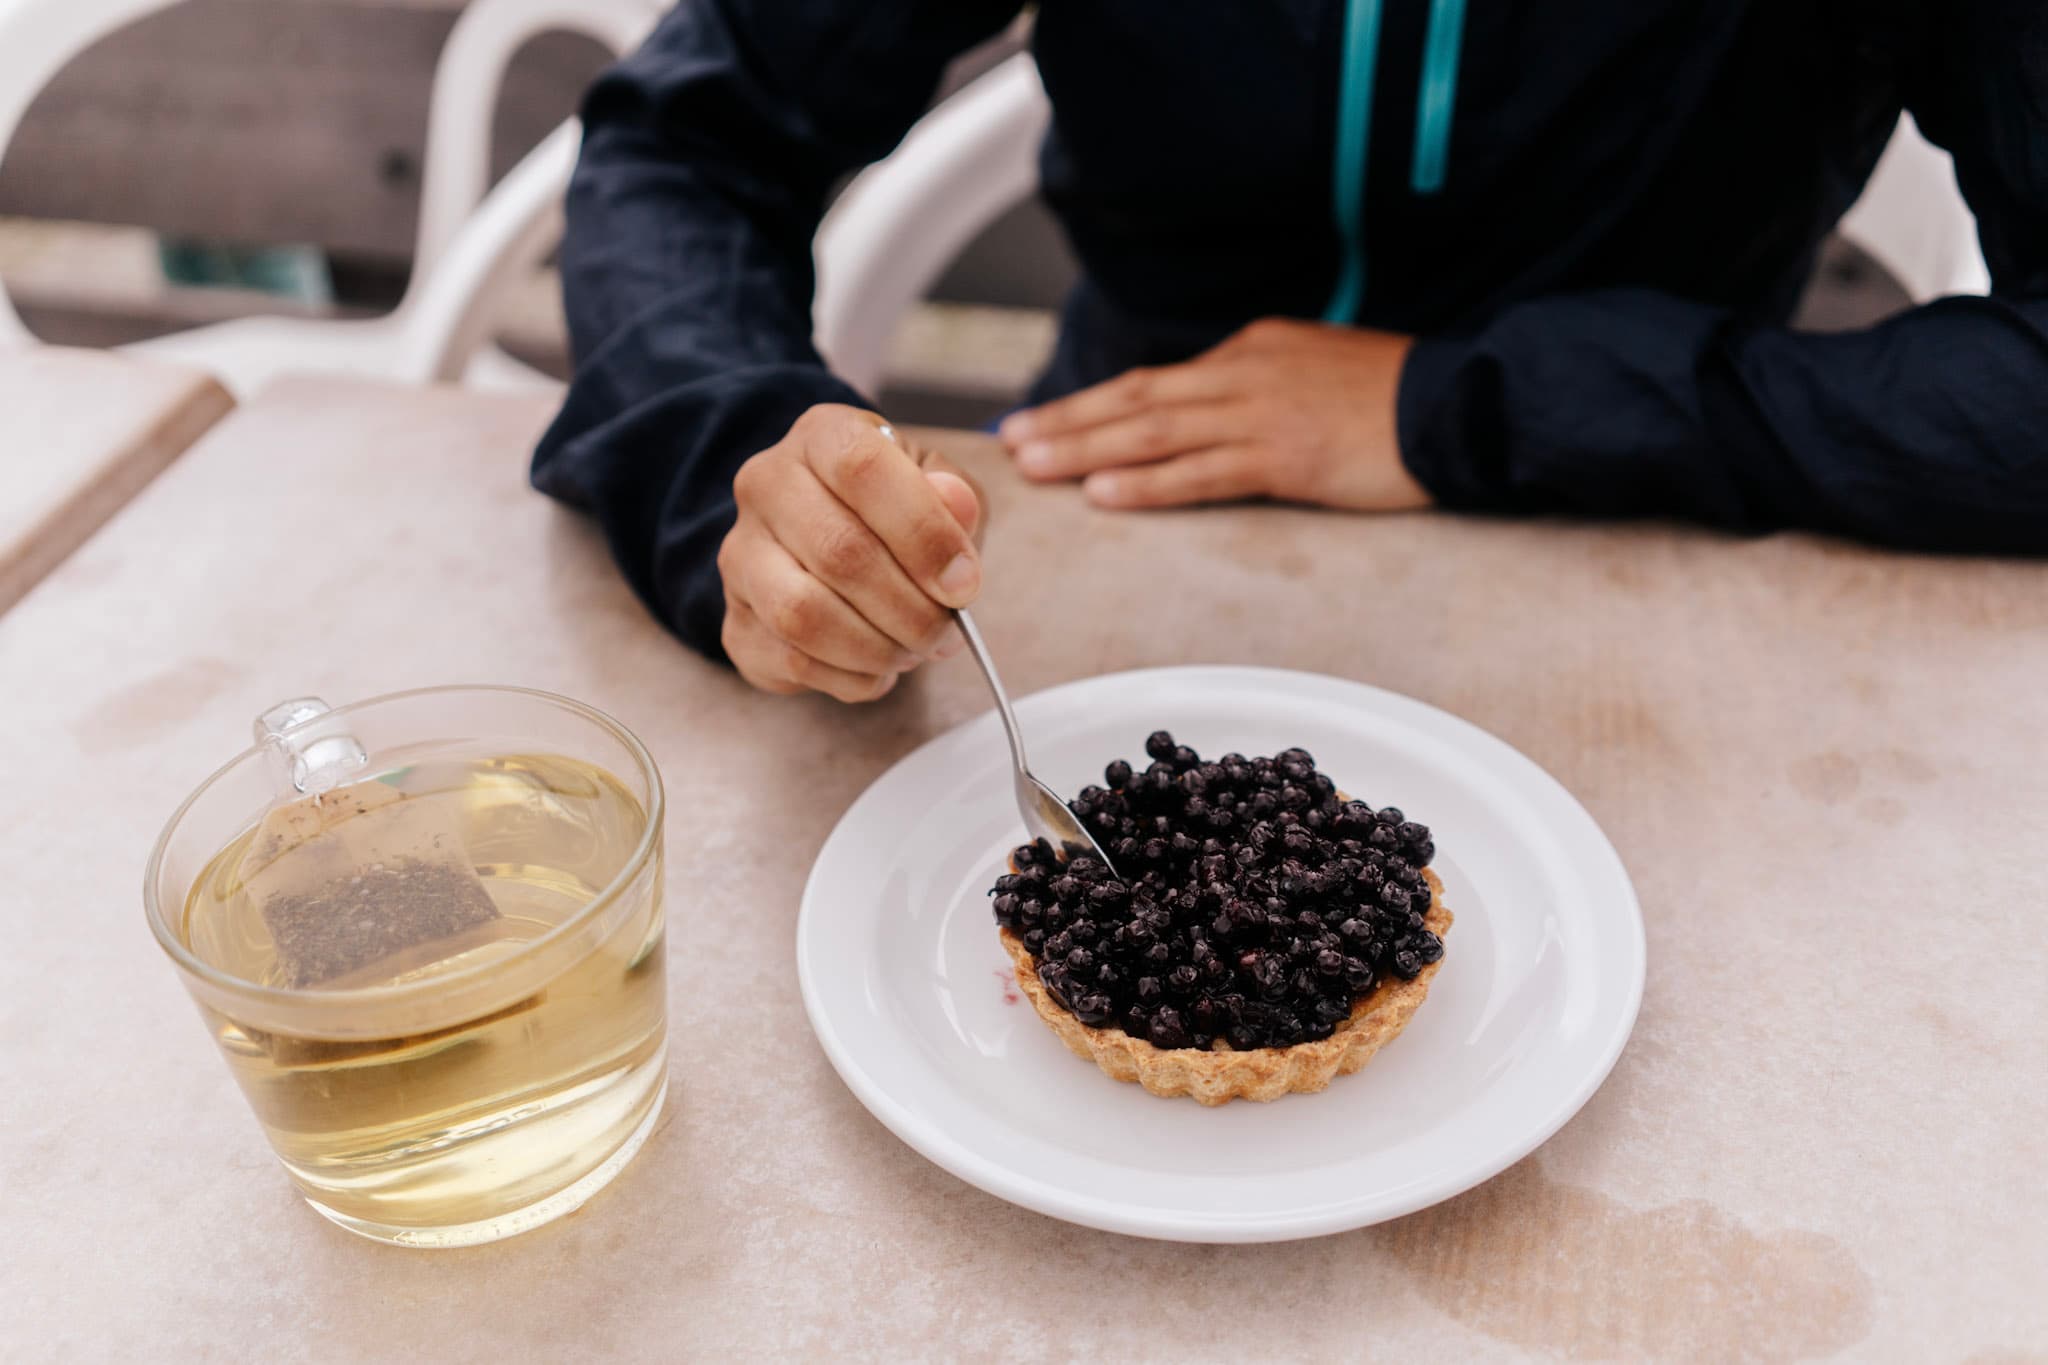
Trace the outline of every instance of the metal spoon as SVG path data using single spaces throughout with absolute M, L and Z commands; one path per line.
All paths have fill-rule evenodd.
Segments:
M 1030 838 L 1046 840 L 1063 858 L 1083 854 L 1095 856 L 1115 874 L 1115 864 L 1055 792 L 1030 772 L 1018 723 L 986 646 L 970 614 L 964 608 L 953 613 L 968 647 L 989 685 L 1013 755 L 1015 798 Z

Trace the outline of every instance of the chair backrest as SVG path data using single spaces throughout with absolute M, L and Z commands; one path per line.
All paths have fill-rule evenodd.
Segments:
M 1984 294 L 1991 284 L 1977 237 L 1975 221 L 1956 184 L 1951 156 L 1926 140 L 1909 115 L 1903 115 L 1861 196 L 1841 219 L 1840 232 L 1872 255 L 1903 287 L 1916 304 L 1950 294 Z
M 481 205 L 488 189 L 493 115 L 503 77 L 520 47 L 543 32 L 566 31 L 584 34 L 619 55 L 637 46 L 657 19 L 662 0 L 469 0 L 452 28 L 438 60 L 431 90 L 413 278 L 426 278 L 463 224 Z
M 635 46 L 657 19 L 662 0 L 470 0 L 456 21 L 438 59 L 431 94 L 413 279 L 421 290 L 466 223 L 483 203 L 487 193 L 494 107 L 504 73 L 521 46 L 542 33 L 562 30 L 586 34 L 619 54 Z M 27 107 L 64 66 L 100 39 L 128 23 L 171 6 L 177 0 L 0 0 L 0 160 Z M 529 204 L 544 223 L 548 210 L 538 172 L 561 161 L 558 149 L 536 157 L 509 200 Z M 29 336 L 0 289 L 0 340 Z M 495 223 L 477 238 L 527 245 L 531 234 L 506 234 L 502 205 Z M 465 262 L 464 273 L 480 281 L 510 278 Z M 537 262 L 551 246 L 524 253 Z
M 929 290 L 947 266 L 999 215 L 1035 192 L 1038 181 L 1037 149 L 1050 120 L 1050 107 L 1029 54 L 1019 54 L 1001 62 L 925 115 L 889 156 L 856 176 L 828 212 L 815 242 L 818 285 L 814 303 L 814 335 L 818 349 L 837 373 L 871 395 L 881 377 L 888 343 L 898 319 Z
M 580 123 L 569 118 L 533 149 L 494 187 L 488 182 L 492 116 L 503 75 L 520 46 L 542 32 L 579 31 L 621 54 L 637 46 L 659 17 L 661 0 L 470 0 L 443 49 L 433 84 L 418 236 L 411 282 L 396 314 L 401 330 L 392 369 L 402 377 L 457 383 L 488 342 L 501 300 L 509 290 L 541 267 L 563 236 L 563 203 L 580 144 Z
M 564 194 L 576 161 L 581 133 L 579 121 L 571 119 L 558 126 L 495 186 L 477 209 L 461 222 L 433 270 L 406 296 L 392 372 L 416 381 L 461 382 L 473 358 L 489 343 L 499 303 L 510 289 L 537 271 L 562 237 Z
M 37 95 L 72 59 L 101 38 L 135 20 L 170 6 L 176 0 L 0 0 L 0 164 L 21 120 Z M 0 340 L 26 340 L 31 338 L 0 286 Z

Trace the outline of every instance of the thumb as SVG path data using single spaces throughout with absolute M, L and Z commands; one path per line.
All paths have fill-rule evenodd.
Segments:
M 926 476 L 941 500 L 971 538 L 976 531 L 981 518 L 981 508 L 978 498 L 968 483 L 958 475 L 950 472 L 927 470 Z

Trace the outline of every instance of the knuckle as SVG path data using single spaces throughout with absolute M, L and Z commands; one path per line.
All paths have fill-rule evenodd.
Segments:
M 935 574 L 944 569 L 954 556 L 962 552 L 964 535 L 949 513 L 941 512 L 920 517 L 911 531 L 909 549 L 914 571 L 926 574 Z
M 743 555 L 742 540 L 735 532 L 729 532 L 720 543 L 715 562 L 722 582 L 727 585 L 735 584 Z
M 827 578 L 841 582 L 857 582 L 869 576 L 874 566 L 875 554 L 869 535 L 858 526 L 842 523 L 825 528 L 821 532 L 815 550 L 819 567 Z
M 1284 320 L 1272 318 L 1261 318 L 1250 323 L 1238 334 L 1247 342 L 1254 345 L 1265 345 L 1282 339 L 1290 328 Z
M 1137 418 L 1134 434 L 1140 445 L 1149 451 L 1166 447 L 1175 436 L 1175 423 L 1171 412 L 1161 409 L 1152 409 Z
M 742 464 L 734 475 L 733 488 L 736 502 L 744 505 L 752 502 L 759 496 L 766 471 L 767 452 L 762 452 L 751 457 Z
M 772 666 L 779 675 L 797 684 L 808 687 L 812 686 L 817 676 L 818 665 L 807 653 L 792 645 L 784 645 L 776 653 Z
M 799 591 L 780 592 L 767 606 L 763 619 L 773 634 L 792 645 L 800 644 L 813 638 L 821 623 L 820 605 L 815 595 Z
M 842 404 L 815 404 L 805 409 L 792 424 L 792 433 L 807 439 L 831 428 L 837 419 L 848 411 Z
M 1152 400 L 1157 381 L 1157 371 L 1149 367 L 1135 367 L 1124 374 L 1120 387 L 1120 395 L 1124 402 L 1131 406 L 1140 406 Z
M 1230 496 L 1264 496 L 1278 491 L 1278 484 L 1293 472 L 1286 463 L 1267 451 L 1248 449 L 1235 457 L 1231 464 L 1218 472 L 1218 480 Z
M 929 600 L 921 596 L 910 608 L 908 627 L 910 638 L 908 642 L 918 653 L 927 653 L 941 644 L 952 617 Z
M 857 704 L 877 700 L 891 689 L 895 680 L 892 674 L 854 675 L 837 681 L 831 690 L 832 695 L 843 702 Z
M 837 435 L 828 460 L 838 482 L 845 487 L 857 489 L 871 486 L 881 473 L 886 452 L 864 432 L 849 430 Z

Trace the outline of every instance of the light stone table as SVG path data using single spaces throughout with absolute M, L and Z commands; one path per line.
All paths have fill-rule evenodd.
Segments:
M 986 438 L 937 436 L 992 492 L 983 625 L 1020 692 L 1110 670 L 1187 661 L 1274 664 L 1370 680 L 1460 713 L 1533 755 L 1588 803 L 1634 873 L 1649 928 L 1649 976 L 1637 1031 L 1604 1089 L 1540 1152 L 1466 1196 L 1392 1224 L 1306 1243 L 1218 1248 L 1145 1242 L 1073 1228 L 1001 1203 L 925 1163 L 866 1114 L 828 1068 L 801 1011 L 791 944 L 801 881 L 837 815 L 890 761 L 988 702 L 967 660 L 941 665 L 872 709 L 758 695 L 664 636 L 626 591 L 591 526 L 528 490 L 524 468 L 546 401 L 295 380 L 230 416 L 0 622 L 6 947 L 0 958 L 0 1359 L 163 1360 L 1199 1359 L 1925 1361 L 1999 1365 L 2048 1359 L 2048 565 L 1898 557 L 1795 536 L 1740 541 L 1688 531 L 1246 509 L 1119 517 L 1086 511 L 1075 490 L 1022 487 Z M 142 920 L 140 868 L 162 821 L 274 700 L 311 691 L 337 702 L 448 680 L 530 684 L 593 701 L 642 734 L 666 774 L 675 1082 L 666 1118 L 625 1176 L 574 1217 L 494 1247 L 434 1254 L 355 1240 L 298 1203 Z
M 0 345 L 0 612 L 7 609 L 234 405 L 218 382 L 198 370 L 106 352 L 31 345 Z

